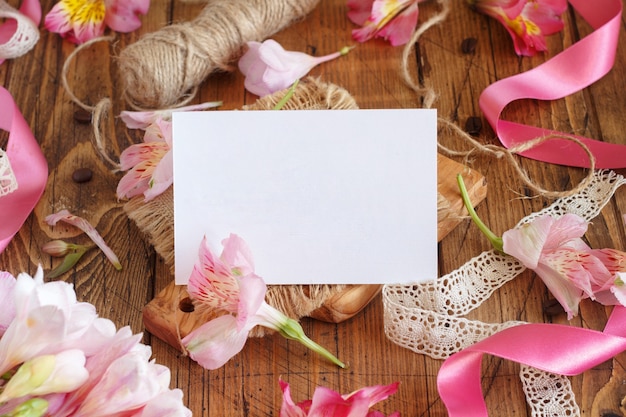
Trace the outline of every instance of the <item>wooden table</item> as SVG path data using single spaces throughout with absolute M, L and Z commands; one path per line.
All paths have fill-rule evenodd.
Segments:
M 14 96 L 45 153 L 50 169 L 49 185 L 33 214 L 0 258 L 0 270 L 34 272 L 38 263 L 48 270 L 59 262 L 42 253 L 39 247 L 54 237 L 85 243 L 86 237 L 69 228 L 50 229 L 43 220 L 46 215 L 65 208 L 90 220 L 120 257 L 125 269 L 118 273 L 99 251 L 90 251 L 77 267 L 60 278 L 74 285 L 80 300 L 95 304 L 100 315 L 111 319 L 119 326 L 129 325 L 135 333 L 144 331 L 142 308 L 173 280 L 168 268 L 135 224 L 127 217 L 114 193 L 121 174 L 112 174 L 91 146 L 92 127 L 74 120 L 75 106 L 61 84 L 61 68 L 75 46 L 42 29 L 39 43 L 33 51 L 0 67 L 0 81 Z M 339 370 L 297 344 L 276 336 L 249 340 L 243 351 L 221 369 L 208 372 L 151 334 L 143 335 L 157 361 L 172 368 L 172 385 L 184 389 L 187 406 L 198 416 L 259 416 L 278 415 L 282 397 L 278 385 L 279 376 L 290 383 L 295 401 L 309 399 L 318 384 L 346 393 L 367 385 L 401 382 L 399 393 L 374 408 L 389 413 L 398 410 L 404 416 L 446 416 L 446 411 L 437 393 L 436 378 L 441 362 L 406 350 L 388 341 L 383 333 L 383 308 L 380 295 L 357 316 L 338 325 L 303 319 L 305 332 L 351 365 L 348 370 Z M 515 56 L 510 38 L 500 24 L 474 12 L 459 0 L 444 23 L 428 31 L 411 54 L 410 71 L 417 80 L 430 82 L 439 95 L 435 106 L 441 115 L 463 126 L 469 116 L 482 116 L 477 104 L 480 92 L 492 82 L 534 67 L 592 31 L 590 27 L 571 10 L 565 13 L 565 31 L 548 39 L 549 52 L 528 59 Z M 613 72 L 591 87 L 557 102 L 520 101 L 508 106 L 506 119 L 624 144 L 626 46 L 620 45 Z M 404 84 L 399 74 L 402 50 L 378 40 L 358 45 L 349 55 L 316 68 L 311 74 L 348 89 L 361 108 L 420 108 L 422 99 Z M 140 36 L 172 22 L 192 19 L 203 6 L 175 1 L 155 0 L 139 31 L 119 36 L 115 44 L 99 43 L 79 54 L 69 69 L 68 80 L 77 96 L 92 106 L 105 96 L 113 99 L 114 115 L 125 109 L 114 56 Z M 480 215 L 498 235 L 512 226 L 522 217 L 551 203 L 542 197 L 526 198 L 530 193 L 505 161 L 477 155 L 471 166 L 487 177 L 489 197 L 477 208 Z M 347 20 L 345 0 L 324 0 L 308 17 L 273 37 L 287 49 L 325 55 L 351 43 L 352 24 Z M 528 270 L 496 293 L 471 317 L 492 323 L 508 320 L 567 323 L 565 314 L 545 315 L 542 307 L 551 297 L 540 279 Z M 619 402 L 626 392 L 625 354 L 571 379 L 583 415 L 602 416 L 620 415 Z M 483 385 L 491 415 L 500 417 L 528 415 L 515 364 L 491 357 L 484 360 Z M 439 268 L 442 276 L 490 247 L 475 226 L 466 220 L 439 243 Z M 591 246 L 626 250 L 626 232 L 620 215 L 626 211 L 626 194 L 620 189 L 585 236 Z M 202 87 L 195 102 L 223 100 L 222 109 L 236 109 L 257 99 L 243 89 L 243 75 L 235 72 L 213 74 Z M 521 165 L 544 189 L 565 190 L 575 186 L 586 171 L 521 159 Z M 585 300 L 577 317 L 568 323 L 601 330 L 611 309 Z M 120 119 L 110 119 L 109 132 L 115 132 L 119 151 L 137 138 L 128 136 Z M 92 181 L 80 185 L 71 180 L 73 170 L 87 166 L 95 172 Z M 436 3 L 420 3 L 420 22 L 438 12 Z M 470 36 L 478 40 L 475 53 L 463 54 L 460 43 Z M 478 137 L 484 143 L 498 143 L 483 118 L 484 127 Z M 442 133 L 439 140 L 450 147 L 467 147 L 459 139 Z M 44 13 L 51 9 L 53 0 L 43 0 Z

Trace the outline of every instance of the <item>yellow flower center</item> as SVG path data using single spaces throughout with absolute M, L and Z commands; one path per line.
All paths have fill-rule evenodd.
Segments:
M 63 9 L 68 13 L 70 21 L 82 23 L 98 23 L 104 21 L 106 8 L 104 0 L 62 0 Z

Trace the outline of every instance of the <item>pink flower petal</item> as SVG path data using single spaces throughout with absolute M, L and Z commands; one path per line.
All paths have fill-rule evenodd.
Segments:
M 203 239 L 199 249 L 199 257 L 192 271 L 187 288 L 189 294 L 191 298 L 208 307 L 218 309 L 222 309 L 231 313 L 236 313 L 238 310 L 240 289 L 238 280 L 233 276 L 229 266 L 220 259 L 215 257 L 209 247 L 206 238 Z
M 354 23 L 358 25 L 363 25 L 366 21 L 369 18 L 374 0 L 348 0 L 347 5 L 349 9 L 347 15 L 350 20 Z
M 249 274 L 240 280 L 240 287 L 239 302 L 237 308 L 237 317 L 238 329 L 240 330 L 249 322 L 252 317 L 256 315 L 264 301 L 267 288 L 263 279 L 253 274 Z M 268 326 L 269 323 L 259 322 L 258 324 L 262 324 Z
M 615 277 L 613 284 L 610 289 L 611 292 L 619 303 L 624 306 L 626 306 L 626 273 L 618 273 Z
M 210 370 L 219 368 L 243 349 L 249 333 L 249 328 L 238 329 L 237 320 L 234 316 L 228 314 L 219 317 L 208 322 L 199 327 L 182 339 L 182 343 L 188 351 L 190 357 L 197 362 L 203 367 Z
M 533 269 L 537 266 L 545 243 L 548 238 L 551 227 L 555 220 L 550 216 L 546 215 L 535 219 L 532 223 L 526 224 L 516 229 L 507 230 L 502 236 L 503 242 L 503 250 L 508 254 L 515 257 L 528 268 Z
M 120 156 L 120 169 L 124 171 L 128 170 L 137 165 L 143 162 L 161 158 L 170 151 L 170 147 L 164 142 L 152 142 L 148 143 L 144 143 L 134 144 L 125 149 Z
M 299 406 L 294 403 L 291 397 L 291 394 L 289 384 L 281 379 L 279 379 L 279 383 L 281 390 L 283 394 L 283 398 L 281 407 L 280 412 L 280 417 L 306 417 L 307 413 Z
M 389 385 L 378 385 L 365 387 L 344 397 L 349 398 L 355 396 L 359 396 L 364 397 L 369 399 L 369 405 L 370 407 L 377 403 L 386 399 L 397 392 L 399 386 L 399 382 L 395 382 Z
M 143 161 L 135 166 L 125 174 L 119 182 L 116 191 L 118 198 L 131 198 L 145 192 L 149 189 L 149 184 L 151 176 L 155 169 L 156 168 L 153 161 Z
M 231 234 L 230 236 L 222 241 L 223 248 L 224 248 L 220 257 L 225 263 L 238 270 L 238 273 L 243 276 L 250 274 L 254 272 L 254 263 L 251 251 L 247 244 L 242 238 L 235 234 Z
M 379 31 L 378 36 L 388 40 L 392 46 L 397 46 L 405 44 L 409 41 L 416 27 L 418 19 L 418 6 L 416 2 L 408 7 Z
M 104 240 L 93 226 L 86 220 L 78 216 L 72 214 L 67 210 L 62 210 L 54 214 L 47 216 L 45 220 L 49 225 L 54 226 L 57 222 L 62 221 L 72 225 L 78 228 L 87 234 L 96 245 L 102 250 L 105 255 L 119 271 L 122 267 L 117 257 L 105 242 Z
M 148 184 L 148 189 L 144 191 L 144 201 L 149 201 L 161 194 L 173 184 L 173 154 L 169 150 L 161 160 L 154 170 Z
M 105 21 L 108 27 L 118 32 L 131 32 L 137 29 L 141 26 L 141 21 L 137 16 L 137 14 L 146 14 L 150 4 L 150 0 L 106 0 L 106 14 Z

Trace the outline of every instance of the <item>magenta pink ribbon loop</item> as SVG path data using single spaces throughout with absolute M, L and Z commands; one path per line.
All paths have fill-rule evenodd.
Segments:
M 37 142 L 9 92 L 4 88 L 0 86 L 0 129 L 10 131 L 5 157 L 8 157 L 14 175 L 17 182 L 17 190 L 0 197 L 0 253 L 4 250 L 12 238 L 19 230 L 39 200 L 46 186 L 48 171 L 47 163 Z
M 603 332 L 563 325 L 549 324 L 525 324 L 505 329 L 449 357 L 442 366 L 439 372 L 437 382 L 440 396 L 446 407 L 450 417 L 486 417 L 488 414 L 481 387 L 481 362 L 484 354 L 489 354 L 520 363 L 551 373 L 570 376 L 579 374 L 605 361 L 626 350 L 626 308 L 616 305 Z
M 568 0 L 571 4 L 595 30 L 589 35 L 546 62 L 528 71 L 503 79 L 492 84 L 483 91 L 479 100 L 480 106 L 486 118 L 504 146 L 509 148 L 535 138 L 552 135 L 561 136 L 565 133 L 516 123 L 499 119 L 503 110 L 512 101 L 523 99 L 556 100 L 567 96 L 587 87 L 607 74 L 613 66 L 616 52 L 622 12 L 622 0 Z M 589 158 L 585 151 L 574 142 L 562 139 L 553 139 L 520 154 L 526 157 L 546 162 L 572 166 L 589 167 Z M 574 135 L 566 135 L 575 137 L 584 143 L 595 156 L 597 168 L 619 168 L 626 167 L 626 145 L 613 144 Z

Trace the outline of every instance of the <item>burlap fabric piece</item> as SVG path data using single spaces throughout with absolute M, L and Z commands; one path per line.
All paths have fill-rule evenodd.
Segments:
M 148 237 L 157 252 L 163 259 L 173 273 L 174 269 L 174 227 L 173 190 L 171 186 L 167 191 L 149 202 L 144 202 L 142 195 L 132 199 L 125 204 L 124 209 L 127 214 Z M 293 318 L 299 318 L 309 316 L 329 299 L 347 289 L 346 285 L 278 285 L 268 287 L 266 302 Z M 293 95 L 281 109 L 286 110 L 358 109 L 356 102 L 346 90 L 331 83 L 324 83 L 317 79 L 309 77 L 302 80 L 295 89 Z M 286 90 L 262 98 L 252 105 L 244 107 L 240 110 L 271 110 L 285 96 Z

